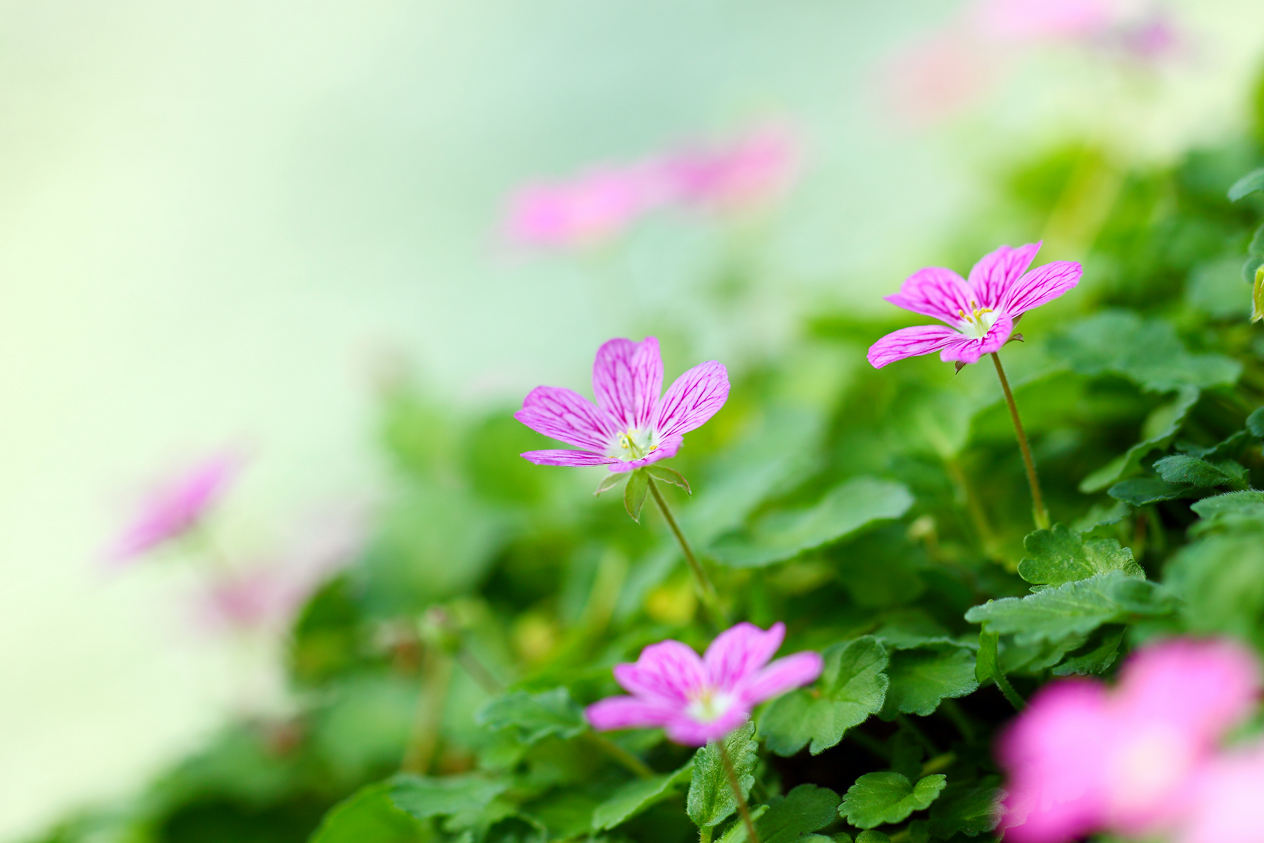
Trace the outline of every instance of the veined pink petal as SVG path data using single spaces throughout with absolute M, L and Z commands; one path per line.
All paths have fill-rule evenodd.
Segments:
M 741 689 L 744 698 L 753 705 L 792 690 L 814 682 L 820 675 L 823 669 L 823 657 L 816 652 L 806 651 L 793 654 L 776 660 L 758 672 L 755 676 L 744 683 Z
M 604 465 L 616 462 L 613 458 L 589 451 L 560 449 L 551 449 L 525 452 L 519 455 L 536 465 L 543 465 L 577 467 L 583 466 Z
M 657 448 L 644 458 L 630 461 L 623 461 L 611 460 L 610 471 L 616 473 L 631 471 L 636 469 L 676 455 L 683 443 L 683 437 L 677 435 L 662 440 L 658 443 Z
M 667 640 L 645 647 L 635 664 L 622 663 L 615 666 L 613 671 L 616 681 L 626 690 L 632 694 L 652 700 L 685 705 L 690 697 L 706 687 L 706 672 L 702 660 L 692 648 L 678 641 Z
M 658 342 L 655 337 L 647 337 L 640 344 L 624 339 L 613 339 L 602 345 L 597 354 L 593 372 L 593 385 L 598 405 L 625 430 L 643 429 L 651 424 L 654 408 L 662 392 L 663 366 Z
M 950 362 L 976 363 L 983 355 L 997 351 L 1004 346 L 1011 336 L 1013 328 L 1012 320 L 1006 313 L 998 313 L 994 322 L 987 335 L 980 339 L 974 339 L 959 335 L 948 343 L 941 352 L 941 361 Z
M 913 356 L 927 354 L 942 349 L 949 343 L 962 338 L 961 334 L 952 328 L 937 326 L 919 326 L 900 329 L 885 336 L 872 345 L 867 354 L 868 361 L 876 368 L 881 368 L 890 363 Z
M 785 627 L 779 621 L 766 631 L 750 623 L 743 622 L 737 624 L 716 637 L 706 651 L 704 659 L 711 686 L 719 689 L 732 690 L 745 680 L 751 678 L 771 660 L 784 639 Z
M 715 361 L 708 361 L 691 368 L 676 379 L 668 389 L 658 406 L 653 424 L 660 438 L 665 439 L 686 433 L 699 427 L 711 418 L 726 402 L 730 389 L 726 367 Z
M 526 397 L 521 408 L 513 417 L 539 433 L 575 446 L 600 453 L 604 451 L 617 433 L 615 423 L 600 409 L 574 391 L 558 387 L 536 387 Z
M 1068 261 L 1054 261 L 1031 270 L 1016 281 L 1004 292 L 997 308 L 1013 317 L 1053 300 L 1076 286 L 1082 275 L 1082 268 L 1079 263 Z
M 926 267 L 908 277 L 903 283 L 899 292 L 887 297 L 887 301 L 907 310 L 941 320 L 950 325 L 956 325 L 974 310 L 972 303 L 978 297 L 965 280 L 951 270 L 938 267 Z
M 604 731 L 632 728 L 652 728 L 665 726 L 679 715 L 679 707 L 648 702 L 628 696 L 617 696 L 603 699 L 585 708 L 585 716 L 595 730 Z
M 689 746 L 701 746 L 712 740 L 718 740 L 746 722 L 750 716 L 750 709 L 740 703 L 736 703 L 717 719 L 710 721 L 698 721 L 682 715 L 667 724 L 666 731 L 669 739 L 679 744 Z
M 1043 242 L 1038 242 L 1015 248 L 1002 246 L 980 259 L 971 270 L 968 280 L 976 295 L 981 308 L 1002 309 L 1001 302 L 1004 295 L 1027 270 Z

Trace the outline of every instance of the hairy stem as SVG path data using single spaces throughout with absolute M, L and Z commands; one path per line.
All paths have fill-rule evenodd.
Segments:
M 742 793 L 738 776 L 722 737 L 716 743 L 741 819 L 746 830 L 749 843 L 760 843 L 745 797 Z
M 1051 524 L 1045 507 L 1034 463 L 1027 438 L 1021 423 L 1016 404 L 998 354 L 994 352 L 991 355 L 1007 402 L 1024 462 L 1032 497 L 1034 519 L 1038 529 L 1048 529 Z
M 998 667 L 993 677 L 998 687 L 1007 700 L 1019 712 L 1023 711 L 1026 706 L 1025 700 L 1018 694 L 1002 671 Z
M 686 559 L 694 578 L 695 585 L 704 606 L 717 628 L 722 629 L 727 625 L 725 615 L 720 605 L 718 595 L 715 589 L 687 539 L 683 533 L 666 501 L 659 490 L 652 476 L 648 481 L 648 488 L 659 509 L 674 535 Z

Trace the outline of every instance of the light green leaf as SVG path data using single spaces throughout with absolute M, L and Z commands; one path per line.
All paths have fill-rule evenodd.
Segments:
M 392 782 L 386 781 L 367 786 L 337 805 L 327 813 L 310 839 L 310 843 L 419 843 L 430 838 L 425 828 L 415 819 L 395 806 L 391 799 Z
M 648 492 L 649 475 L 643 469 L 637 469 L 630 474 L 625 490 L 624 500 L 625 508 L 634 521 L 639 522 L 641 510 Z
M 1156 617 L 1170 613 L 1173 608 L 1172 602 L 1155 584 L 1115 571 L 1040 591 L 1022 598 L 1004 598 L 973 607 L 966 614 L 966 621 L 984 624 L 985 629 L 1001 635 L 1013 635 L 1020 646 L 1045 641 L 1056 641 L 1075 635 L 1086 635 L 1103 624 L 1121 622 L 1138 617 Z
M 966 446 L 975 409 L 961 392 L 927 387 L 917 389 L 909 385 L 900 393 L 890 411 L 892 422 L 892 432 L 903 449 L 926 451 L 943 459 L 955 457 Z
M 975 675 L 977 682 L 981 685 L 989 681 L 995 682 L 998 675 L 1003 675 L 999 659 L 999 635 L 984 629 L 980 632 L 980 645 L 976 656 Z
M 1264 167 L 1251 172 L 1237 180 L 1230 188 L 1227 195 L 1230 200 L 1236 202 L 1248 195 L 1257 192 L 1264 191 Z
M 614 828 L 656 803 L 670 796 L 675 787 L 689 780 L 692 774 L 692 766 L 687 764 L 677 771 L 645 779 L 635 779 L 623 785 L 592 811 L 592 830 L 599 831 Z
M 889 662 L 884 646 L 870 635 L 852 641 L 833 645 L 824 651 L 824 671 L 815 686 L 793 691 L 773 701 L 760 719 L 759 730 L 769 750 L 783 756 L 794 755 L 810 742 L 813 756 L 838 744 L 847 730 L 860 724 L 881 710 L 889 682 L 884 670 Z
M 836 821 L 838 814 L 839 797 L 834 791 L 811 784 L 803 784 L 796 787 L 783 797 L 774 797 L 754 822 L 760 843 L 802 843 L 806 836 L 809 840 L 812 833 Z M 744 826 L 739 822 L 721 839 L 721 843 L 745 843 L 748 839 Z
M 1245 478 L 1245 468 L 1233 460 L 1208 461 L 1188 454 L 1174 454 L 1156 461 L 1153 466 L 1162 480 L 1174 484 L 1186 484 L 1196 487 L 1212 487 L 1244 482 Z
M 1182 484 L 1172 484 L 1155 477 L 1138 477 L 1116 483 L 1107 490 L 1107 494 L 1111 497 L 1136 507 L 1179 498 L 1188 493 L 1192 487 Z
M 520 741 L 531 745 L 547 736 L 567 738 L 577 735 L 586 728 L 581 708 L 572 700 L 566 688 L 560 687 L 538 693 L 512 692 L 488 701 L 475 715 L 476 722 L 493 730 L 514 728 Z
M 1024 545 L 1029 556 L 1023 558 L 1018 567 L 1018 574 L 1032 584 L 1059 585 L 1110 571 L 1120 571 L 1129 576 L 1144 578 L 1144 572 L 1134 560 L 1130 549 L 1121 547 L 1117 541 L 1109 538 L 1085 539 L 1062 524 L 1055 524 L 1051 529 L 1035 531 L 1024 538 Z
M 1190 410 L 1199 399 L 1199 391 L 1192 387 L 1183 387 L 1174 400 L 1157 408 L 1150 413 L 1142 427 L 1142 441 L 1132 447 L 1126 452 L 1083 479 L 1079 486 L 1080 491 L 1086 493 L 1098 492 L 1112 485 L 1126 475 L 1134 473 L 1139 467 L 1142 458 L 1156 449 L 1166 448 L 1174 440 Z
M 891 680 L 881 714 L 889 720 L 899 713 L 925 716 L 934 712 L 943 699 L 962 697 L 975 691 L 979 684 L 975 676 L 976 657 L 972 649 L 949 643 L 944 643 L 897 651 L 891 654 L 887 672 Z
M 930 831 L 935 837 L 947 839 L 958 833 L 972 837 L 995 830 L 1003 814 L 1002 800 L 1006 792 L 997 786 L 999 779 L 990 777 L 977 784 L 963 786 L 950 784 L 930 809 Z
M 508 789 L 508 783 L 494 781 L 470 774 L 445 777 L 424 777 L 407 774 L 399 774 L 390 780 L 390 798 L 395 807 L 418 819 L 481 811 L 486 808 L 495 798 Z
M 628 478 L 628 473 L 623 472 L 617 473 L 609 473 L 603 478 L 594 492 L 594 496 L 598 496 L 603 493 L 612 489 Z
M 1264 526 L 1264 491 L 1252 490 L 1243 490 L 1204 498 L 1191 505 L 1191 509 L 1200 516 L 1200 521 L 1195 523 L 1189 532 L 1195 535 L 1230 529 L 1249 529 Z
M 1257 647 L 1264 644 L 1264 533 L 1258 529 L 1239 532 L 1213 534 L 1186 546 L 1171 559 L 1165 573 L 1165 583 L 1183 598 L 1182 616 L 1190 632 L 1222 634 L 1251 640 Z
M 687 798 L 687 814 L 699 828 L 714 827 L 736 811 L 736 803 L 719 749 L 714 741 L 697 751 L 694 757 L 692 779 Z M 757 759 L 757 745 L 754 739 L 755 725 L 749 722 L 724 737 L 724 745 L 732 762 L 743 795 L 747 796 L 754 783 L 754 770 Z
M 881 825 L 901 822 L 915 811 L 927 809 L 934 802 L 946 785 L 946 776 L 939 774 L 924 776 L 914 785 L 902 774 L 891 772 L 876 772 L 861 775 L 848 790 L 839 808 L 839 813 L 857 828 L 868 829 Z
M 901 517 L 913 504 L 912 494 L 903 485 L 870 477 L 856 477 L 837 486 L 815 505 L 806 509 L 775 512 L 757 522 L 748 530 L 725 534 L 710 547 L 710 554 L 731 567 L 761 567 L 792 558 L 804 552 L 833 543 L 879 523 Z
M 1248 277 L 1252 284 L 1252 305 L 1250 319 L 1251 324 L 1264 320 L 1264 257 L 1258 256 L 1249 257 L 1246 267 L 1250 267 L 1252 263 L 1256 264 L 1252 280 L 1248 273 Z
M 855 843 L 891 843 L 891 838 L 883 832 L 875 830 L 864 830 L 855 838 Z

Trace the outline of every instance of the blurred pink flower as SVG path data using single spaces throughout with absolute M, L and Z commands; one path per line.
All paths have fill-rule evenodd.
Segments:
M 941 360 L 974 363 L 983 355 L 997 351 L 1010 339 L 1014 322 L 1021 314 L 1055 299 L 1075 286 L 1083 273 L 1080 263 L 1059 260 L 1027 271 L 1042 244 L 1038 242 L 1014 249 L 1005 245 L 985 256 L 972 268 L 968 281 L 949 269 L 935 267 L 923 268 L 905 280 L 899 292 L 885 299 L 907 310 L 944 321 L 948 326 L 921 326 L 900 329 L 878 340 L 868 351 L 868 361 L 877 369 L 901 359 L 940 351 Z
M 134 518 L 108 551 L 108 558 L 115 563 L 128 562 L 165 543 L 186 534 L 196 526 L 229 486 L 239 471 L 243 461 L 240 455 L 225 453 L 209 457 L 163 483 L 143 501 Z
M 1093 680 L 1060 681 L 1043 690 L 998 742 L 998 758 L 1010 777 L 1005 820 L 1005 839 L 1014 843 L 1061 843 L 1101 829 L 1135 836 L 1171 826 L 1188 806 L 1189 782 L 1212 757 L 1221 736 L 1250 713 L 1259 691 L 1260 677 L 1254 655 L 1234 642 L 1175 639 L 1139 650 L 1124 667 L 1114 691 Z
M 683 443 L 683 434 L 702 426 L 724 405 L 730 389 L 725 366 L 713 360 L 686 370 L 662 395 L 663 365 L 657 339 L 649 336 L 639 344 L 626 339 L 611 339 L 598 349 L 592 378 L 596 405 L 570 389 L 541 386 L 529 392 L 515 418 L 533 430 L 583 450 L 552 449 L 526 452 L 520 455 L 535 464 L 565 466 L 610 465 L 610 472 L 627 472 L 675 455 Z
M 1260 822 L 1259 809 L 1260 796 L 1264 793 L 1264 742 L 1258 742 L 1250 747 L 1225 754 L 1208 764 L 1196 780 L 1189 810 L 1179 825 L 1174 838 L 1177 843 L 1264 843 L 1264 823 Z
M 586 709 L 587 720 L 599 731 L 632 728 L 665 728 L 670 739 L 683 745 L 698 746 L 722 737 L 747 721 L 755 704 L 815 681 L 822 671 L 822 657 L 814 652 L 802 652 L 770 662 L 784 639 L 785 625 L 776 622 L 767 632 L 745 621 L 718 635 L 701 658 L 691 647 L 672 639 L 645 647 L 636 663 L 624 663 L 614 666 L 615 680 L 632 695 L 603 698 Z
M 983 35 L 1002 41 L 1070 40 L 1090 38 L 1102 33 L 1116 22 L 1121 10 L 1120 3 L 1115 0 L 979 0 L 972 10 L 974 23 Z
M 662 198 L 657 175 L 652 168 L 639 164 L 618 167 L 608 166 L 592 170 L 568 181 L 525 186 L 510 197 L 505 226 L 507 238 L 520 245 L 559 249 L 580 249 L 595 246 L 617 238 L 643 214 L 660 202 Z
M 909 47 L 896 54 L 886 65 L 882 72 L 881 93 L 897 117 L 904 123 L 914 127 L 926 126 L 948 118 L 964 110 L 980 98 L 998 75 L 999 65 L 993 53 L 955 30 L 947 30 Z
M 799 141 L 786 125 L 775 124 L 764 126 L 726 145 L 688 148 L 665 156 L 659 164 L 668 191 L 674 199 L 687 205 L 720 212 L 741 212 L 757 209 L 778 199 L 789 189 L 798 174 L 801 158 Z

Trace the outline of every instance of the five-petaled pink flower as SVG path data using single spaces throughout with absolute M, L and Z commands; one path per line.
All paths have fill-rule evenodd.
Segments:
M 1051 301 L 1077 285 L 1083 271 L 1079 263 L 1059 260 L 1027 271 L 1042 243 L 1037 242 L 1014 249 L 1004 245 L 981 259 L 970 272 L 968 281 L 948 268 L 929 267 L 916 272 L 904 282 L 899 292 L 885 299 L 901 308 L 944 321 L 948 326 L 922 326 L 900 329 L 878 340 L 868 351 L 868 360 L 876 369 L 905 358 L 939 351 L 942 360 L 973 364 L 982 356 L 999 350 L 1010 339 L 1015 321 L 1027 311 Z
M 610 465 L 610 472 L 627 472 L 675 455 L 683 443 L 683 434 L 701 426 L 724 405 L 730 389 L 725 366 L 710 360 L 683 373 L 662 396 L 663 367 L 658 342 L 653 336 L 638 343 L 625 339 L 612 339 L 599 348 L 592 373 L 596 405 L 568 388 L 538 387 L 528 394 L 515 418 L 533 430 L 584 450 L 557 449 L 525 452 L 522 456 L 535 464 L 567 466 Z
M 1023 714 L 1000 738 L 997 757 L 1010 774 L 1006 804 L 1005 839 L 1014 843 L 1062 843 L 1099 830 L 1139 837 L 1172 827 L 1189 808 L 1190 782 L 1215 753 L 1219 739 L 1253 710 L 1261 683 L 1255 658 L 1247 649 L 1227 641 L 1175 639 L 1139 650 L 1123 668 L 1118 686 L 1111 691 L 1097 681 L 1079 679 L 1059 681 L 1042 690 Z
M 745 621 L 718 635 L 701 658 L 691 647 L 672 639 L 645 647 L 636 663 L 617 664 L 614 668 L 615 680 L 633 696 L 617 696 L 601 700 L 586 708 L 586 717 L 595 729 L 603 731 L 630 728 L 665 728 L 669 739 L 684 745 L 699 746 L 721 737 L 744 723 L 756 704 L 816 680 L 824 665 L 818 652 L 802 652 L 769 662 L 784 640 L 785 626 L 778 622 L 766 631 Z
M 192 530 L 220 497 L 240 469 L 242 460 L 238 454 L 217 454 L 201 461 L 156 489 L 141 505 L 136 516 L 109 551 L 110 560 L 117 563 L 127 562 Z

